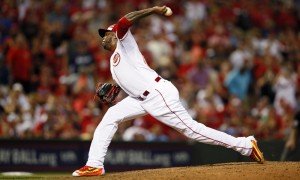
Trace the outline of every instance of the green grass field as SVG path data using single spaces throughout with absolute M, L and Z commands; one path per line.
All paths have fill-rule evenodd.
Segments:
M 61 177 L 65 177 L 65 178 L 69 177 L 72 178 L 71 173 L 67 172 L 69 173 L 65 172 L 67 173 L 32 173 L 32 175 L 4 175 L 0 173 L 0 180 L 4 180 L 17 179 L 24 179 L 28 180 L 35 179 L 33 180 L 44 179 L 60 179 Z

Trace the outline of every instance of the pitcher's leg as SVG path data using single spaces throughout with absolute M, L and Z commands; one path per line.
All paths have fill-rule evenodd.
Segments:
M 97 127 L 94 133 L 93 140 L 92 140 L 86 165 L 89 166 L 98 168 L 103 167 L 104 159 L 107 152 L 108 147 L 114 135 L 118 128 L 118 124 L 124 121 L 129 120 L 146 115 L 145 110 L 140 106 L 139 101 L 128 97 L 123 100 L 114 106 L 108 109 L 108 110 L 100 123 Z
M 240 154 L 249 156 L 252 150 L 251 140 L 249 138 L 243 137 L 234 137 L 230 135 L 225 133 L 208 127 L 202 124 L 197 122 L 191 118 L 185 110 L 175 112 L 174 110 L 171 116 L 173 118 L 168 119 L 163 117 L 163 121 L 168 123 L 170 124 L 177 123 L 177 127 L 176 125 L 177 130 L 185 135 L 190 138 L 206 144 L 217 145 L 223 146 L 227 148 L 230 148 L 236 151 L 242 153 Z M 171 120 L 170 119 L 173 119 L 173 121 Z
M 162 122 L 174 128 L 186 136 L 190 138 L 198 141 L 204 143 L 214 145 L 219 145 L 223 146 L 227 148 L 231 148 L 239 152 L 243 155 L 250 155 L 252 150 L 251 139 L 248 137 L 239 137 L 237 138 L 220 131 L 210 128 L 192 119 L 191 117 L 181 104 L 179 100 L 178 90 L 169 82 L 166 82 L 160 86 L 150 93 L 150 97 L 145 101 L 149 101 L 141 104 L 147 112 Z
M 184 109 L 180 103 L 178 103 L 177 106 L 173 106 L 173 109 L 169 109 L 170 113 L 166 116 L 157 117 L 160 121 L 176 129 L 187 137 L 203 143 L 214 145 L 219 145 L 223 146 L 227 148 L 231 148 L 239 152 L 243 155 L 250 155 L 252 150 L 251 139 L 244 137 L 234 137 L 225 133 L 208 127 L 192 119 L 185 109 Z

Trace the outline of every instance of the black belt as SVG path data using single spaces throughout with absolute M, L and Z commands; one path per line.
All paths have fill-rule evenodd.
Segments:
M 142 95 L 145 97 L 147 97 L 148 96 L 150 92 L 146 90 L 147 91 L 144 91 Z M 161 77 L 159 76 L 155 78 L 155 81 L 158 82 L 161 80 Z M 145 100 L 145 98 L 144 98 L 140 96 L 136 98 L 141 101 Z

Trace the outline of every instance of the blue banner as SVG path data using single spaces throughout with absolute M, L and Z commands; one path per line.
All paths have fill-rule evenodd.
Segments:
M 15 140 L 11 141 L 7 140 L 4 141 L 0 140 L 0 171 L 30 171 L 34 172 L 43 171 L 72 171 L 86 164 L 90 142 L 86 141 L 19 141 Z M 112 143 L 108 150 L 104 165 L 107 171 L 120 171 L 140 169 L 182 166 L 186 166 L 191 165 L 191 155 L 192 147 L 184 143 L 136 143 L 112 142 Z
M 105 165 L 106 169 L 111 170 L 115 169 L 119 171 L 124 170 L 128 170 L 128 166 L 131 169 L 159 168 L 167 167 L 186 166 L 191 165 L 192 156 L 192 147 L 184 143 L 150 143 L 138 144 L 132 143 L 130 144 L 122 144 L 122 149 L 119 144 L 112 144 L 107 154 L 105 161 Z

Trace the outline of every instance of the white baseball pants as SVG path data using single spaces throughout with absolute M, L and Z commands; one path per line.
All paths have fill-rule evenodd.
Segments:
M 225 133 L 208 127 L 192 119 L 179 100 L 179 94 L 177 88 L 169 81 L 162 79 L 150 90 L 148 90 L 150 93 L 144 101 L 141 101 L 131 97 L 127 97 L 120 102 L 108 109 L 100 124 L 96 128 L 89 152 L 88 160 L 86 164 L 87 166 L 96 167 L 103 167 L 105 157 L 109 145 L 118 127 L 118 124 L 124 121 L 129 120 L 146 115 L 148 113 L 163 123 L 174 128 L 181 133 L 190 138 L 203 143 L 214 145 L 220 145 L 234 150 L 241 153 L 243 155 L 249 156 L 252 150 L 251 139 L 244 137 L 234 137 Z

